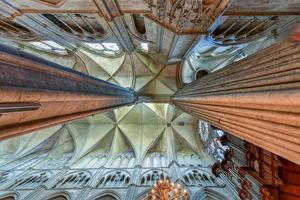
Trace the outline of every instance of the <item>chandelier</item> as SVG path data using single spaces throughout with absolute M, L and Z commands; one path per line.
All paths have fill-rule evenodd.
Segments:
M 151 191 L 151 193 L 147 193 L 145 198 L 142 200 L 188 200 L 189 198 L 189 196 L 187 190 L 185 189 L 179 184 L 170 183 L 169 180 L 163 179 L 162 179 L 155 183 Z

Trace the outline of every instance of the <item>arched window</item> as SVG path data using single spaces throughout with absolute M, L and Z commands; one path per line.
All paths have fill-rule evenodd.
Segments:
M 48 181 L 50 177 L 50 173 L 48 172 L 43 172 L 41 173 L 35 173 L 30 175 L 26 177 L 17 179 L 9 188 L 12 189 L 20 189 L 35 188 L 41 185 L 47 181 Z
M 109 173 L 108 173 L 101 178 L 100 179 L 97 185 L 97 187 L 101 188 L 104 187 L 126 187 L 129 185 L 130 181 L 130 177 L 129 173 L 128 173 L 124 171 L 114 171 Z
M 170 180 L 170 178 L 167 173 L 166 173 L 162 171 L 156 170 L 152 170 L 154 171 L 149 171 L 143 174 L 141 179 L 140 182 L 141 185 L 150 186 L 154 185 L 157 182 L 161 179 L 165 179 Z
M 100 43 L 100 42 L 98 43 L 84 43 L 84 45 L 83 46 L 89 50 L 93 51 L 94 52 L 99 54 L 99 53 L 106 56 L 117 56 L 121 54 L 122 52 L 117 43 L 113 42 L 104 42 Z
M 202 120 L 199 120 L 199 130 L 200 136 L 203 142 L 206 142 L 209 138 L 209 127 L 208 123 Z
M 78 188 L 83 187 L 87 184 L 91 177 L 90 173 L 79 171 L 81 172 L 74 172 L 67 175 L 63 178 L 57 181 L 57 183 L 52 187 L 55 188 Z
M 185 172 L 183 176 L 183 180 L 186 185 L 193 186 L 217 186 L 217 183 L 214 177 L 213 177 L 208 173 L 200 170 L 194 169 L 193 170 L 189 170 Z
M 29 42 L 29 47 L 30 47 L 43 51 L 51 53 L 55 53 L 63 55 L 67 55 L 68 53 L 66 49 L 62 46 L 55 42 L 50 40 L 43 40 L 45 41 L 41 41 Z
M 7 18 L 2 15 L 0 17 L 0 35 L 4 36 L 5 37 L 19 40 L 24 41 L 30 41 L 35 39 L 39 36 L 33 32 L 17 23 L 9 18 Z
M 230 150 L 229 146 L 227 145 L 222 144 L 220 138 L 224 136 L 225 132 L 212 126 L 209 126 L 208 123 L 201 120 L 199 120 L 199 132 L 201 139 L 202 139 L 205 150 L 210 156 L 212 156 L 215 161 L 220 162 L 225 159 L 225 156 Z
M 47 27 L 55 32 L 74 39 L 84 41 L 101 41 L 108 38 L 110 35 L 110 33 L 106 31 L 110 29 L 102 26 L 102 23 L 97 20 L 97 15 L 91 14 L 78 14 L 80 13 L 73 14 L 67 13 L 69 14 L 41 14 L 45 17 L 45 21 L 44 25 L 49 26 Z

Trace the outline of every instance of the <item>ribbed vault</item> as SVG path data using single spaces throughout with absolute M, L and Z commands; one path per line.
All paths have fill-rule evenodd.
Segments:
M 44 168 L 54 168 L 68 166 L 73 168 L 100 167 L 104 165 L 112 167 L 120 167 L 115 164 L 116 160 L 123 158 L 127 159 L 128 163 L 127 167 L 143 163 L 145 159 L 153 154 L 160 154 L 165 156 L 165 166 L 173 160 L 175 161 L 178 154 L 191 156 L 196 155 L 199 159 L 205 157 L 196 129 L 198 121 L 188 114 L 183 113 L 172 105 L 164 104 L 141 103 L 131 106 L 123 107 L 114 110 L 71 122 L 66 124 L 45 129 L 21 136 L 6 140 L 0 142 L 0 146 L 2 154 L 0 162 L 3 167 L 12 166 L 18 166 L 22 169 L 22 163 L 31 159 L 31 164 L 23 167 Z M 31 158 L 35 155 L 35 159 Z

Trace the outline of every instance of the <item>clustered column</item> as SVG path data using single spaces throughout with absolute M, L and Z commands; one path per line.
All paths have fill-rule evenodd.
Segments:
M 300 43 L 294 43 L 287 41 L 282 41 L 242 60 L 197 80 L 179 90 L 172 98 L 174 104 L 186 112 L 194 115 L 238 137 L 296 163 L 300 165 L 300 139 L 299 135 L 300 129 L 300 66 L 299 62 L 300 58 Z
M 91 115 L 121 106 L 130 104 L 135 102 L 136 98 L 133 92 L 129 90 L 66 68 L 31 55 L 5 46 L 0 46 L 0 109 L 0 139 L 3 139 L 26 133 L 50 126 Z

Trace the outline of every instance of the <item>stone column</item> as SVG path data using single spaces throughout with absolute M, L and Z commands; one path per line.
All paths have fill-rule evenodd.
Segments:
M 131 176 L 131 180 L 130 185 L 129 185 L 127 190 L 126 197 L 125 199 L 128 200 L 136 199 L 137 198 L 136 195 L 137 195 L 136 193 L 136 189 L 139 184 L 140 178 L 142 167 L 141 165 L 136 165 L 134 168 L 133 172 Z
M 127 89 L 118 86 L 66 68 L 12 48 L 0 45 L 0 111 L 0 139 L 3 139 L 26 133 L 57 124 L 60 124 L 72 120 L 88 116 L 121 106 L 131 104 L 135 102 L 136 98 L 133 92 Z
M 105 170 L 105 169 L 106 168 L 102 167 L 97 170 L 97 171 L 93 176 L 89 182 L 81 191 L 79 195 L 74 199 L 79 200 L 89 197 L 88 196 L 90 192 L 91 192 L 93 188 L 96 188 L 99 181 L 102 175 Z
M 33 191 L 22 199 L 24 200 L 28 200 L 37 199 L 41 194 L 42 193 L 46 190 L 46 187 L 42 185 L 34 189 L 34 191 Z
M 287 41 L 282 41 L 257 53 L 197 80 L 186 86 L 180 90 L 172 97 L 172 101 L 185 112 L 193 114 L 198 117 L 227 132 L 294 162 L 300 165 L 300 138 L 299 134 L 300 128 L 300 66 L 299 62 L 300 56 L 300 43 L 294 43 Z
M 47 189 L 52 189 L 50 188 L 54 187 L 57 182 L 58 181 L 66 175 L 69 171 L 70 169 L 71 171 L 70 167 L 65 167 L 63 168 L 55 174 L 52 175 L 48 181 L 43 184 Z

